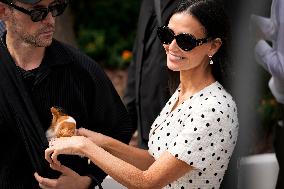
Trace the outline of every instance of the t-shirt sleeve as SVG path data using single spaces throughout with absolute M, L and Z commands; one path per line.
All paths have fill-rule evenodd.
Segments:
M 197 169 L 201 170 L 207 167 L 212 164 L 216 165 L 220 164 L 221 167 L 224 162 L 228 162 L 233 151 L 236 142 L 237 136 L 237 127 L 238 121 L 236 117 L 236 113 L 230 110 L 225 111 L 220 109 L 219 110 L 212 108 L 208 107 L 191 115 L 185 119 L 184 124 L 184 128 L 172 142 L 169 147 L 168 150 L 172 155 Z

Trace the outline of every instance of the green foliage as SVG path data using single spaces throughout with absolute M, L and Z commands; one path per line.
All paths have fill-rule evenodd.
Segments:
M 103 0 L 97 0 L 93 1 L 72 1 L 71 6 L 73 11 L 75 24 L 75 31 L 78 44 L 82 50 L 95 60 L 104 66 L 114 68 L 123 68 L 127 67 L 131 59 L 130 57 L 125 58 L 125 51 L 128 52 L 132 50 L 137 27 L 137 23 L 140 1 L 126 0 L 123 1 L 119 0 L 113 0 L 109 1 Z
M 275 127 L 277 123 L 282 117 L 283 112 L 281 112 L 281 107 L 272 94 L 268 86 L 268 83 L 271 77 L 271 75 L 266 72 L 266 71 L 262 69 L 259 73 L 261 76 L 263 85 L 263 91 L 261 91 L 261 95 L 259 101 L 257 105 L 257 113 L 262 125 L 263 131 L 265 133 L 268 135 L 273 131 L 273 127 Z
M 273 127 L 275 127 L 277 123 L 282 117 L 281 113 L 284 113 L 280 111 L 280 106 L 276 101 L 274 97 L 270 94 L 262 99 L 259 105 L 258 112 L 262 124 L 265 132 L 270 132 L 272 131 Z M 270 133 L 266 133 L 268 134 Z
M 105 37 L 105 35 L 104 31 L 99 31 L 88 29 L 82 29 L 79 31 L 78 43 L 79 47 L 88 55 L 94 59 L 100 59 L 100 60 L 107 56 L 106 51 L 104 51 Z

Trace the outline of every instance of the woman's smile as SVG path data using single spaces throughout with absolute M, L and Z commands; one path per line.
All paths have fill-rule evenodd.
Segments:
M 168 56 L 170 61 L 178 61 L 184 59 L 186 58 L 184 57 L 182 57 L 178 55 L 171 53 L 169 53 Z

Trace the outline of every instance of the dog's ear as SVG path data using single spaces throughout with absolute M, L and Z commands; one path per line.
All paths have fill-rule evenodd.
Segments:
M 62 116 L 67 115 L 65 112 L 65 111 L 62 107 L 56 106 L 51 107 L 56 110 L 55 111 L 58 113 L 58 117 L 60 114 Z
M 52 123 L 55 123 L 59 117 L 60 113 L 57 108 L 53 107 L 51 107 L 51 110 L 50 108 L 53 118 L 52 119 Z
M 51 107 L 51 111 L 52 115 L 58 117 L 59 116 L 59 112 L 57 108 L 53 107 Z

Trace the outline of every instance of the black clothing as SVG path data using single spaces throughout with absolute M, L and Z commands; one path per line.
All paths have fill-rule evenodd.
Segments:
M 15 77 L 22 79 L 29 94 L 33 106 L 36 111 L 42 126 L 41 130 L 46 131 L 50 125 L 52 117 L 50 110 L 52 106 L 62 107 L 66 113 L 74 117 L 77 123 L 77 128 L 82 127 L 99 132 L 117 139 L 128 144 L 131 136 L 131 126 L 128 114 L 112 84 L 103 71 L 95 62 L 75 49 L 69 46 L 54 40 L 51 45 L 47 48 L 42 62 L 39 68 L 29 71 L 23 70 L 15 65 L 14 66 L 17 71 Z M 20 133 L 16 125 L 18 124 L 6 99 L 5 91 L 0 86 L 0 147 L 2 151 L 0 159 L 0 189 L 25 189 L 38 188 L 38 184 L 32 175 L 35 171 L 30 160 Z M 94 175 L 98 180 L 102 181 L 106 174 L 94 165 L 88 165 L 84 159 L 77 156 L 64 156 L 61 164 L 66 165 L 75 170 L 82 175 Z M 6 48 L 5 43 L 1 41 L 0 48 Z M 43 151 L 42 156 L 45 156 Z
M 166 55 L 162 45 L 157 36 L 156 30 L 158 25 L 158 23 L 155 11 L 154 0 L 143 0 L 141 5 L 136 39 L 133 50 L 134 56 L 129 68 L 127 85 L 124 100 L 130 114 L 133 122 L 137 126 L 132 130 L 138 129 L 140 147 L 147 148 L 148 138 L 151 125 L 162 109 L 170 97 L 168 86 L 168 76 L 166 62 Z M 161 18 L 163 23 L 165 24 L 170 15 L 176 7 L 179 1 L 177 0 L 161 0 Z

